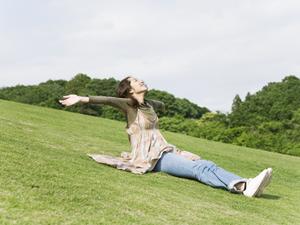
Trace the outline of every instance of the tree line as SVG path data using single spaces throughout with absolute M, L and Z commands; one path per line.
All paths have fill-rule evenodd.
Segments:
M 160 118 L 160 128 L 165 130 L 182 133 L 193 136 L 221 142 L 262 149 L 292 155 L 300 156 L 300 79 L 292 74 L 283 78 L 281 82 L 270 82 L 259 91 L 253 94 L 248 93 L 244 101 L 237 94 L 233 100 L 231 111 L 230 113 L 212 112 L 206 107 L 201 107 L 185 98 L 181 99 L 165 91 L 150 89 L 144 98 L 160 100 L 164 102 L 166 107 L 165 111 L 158 110 L 157 113 Z M 71 94 L 75 94 L 83 96 L 92 95 L 116 96 L 116 89 L 119 81 L 113 78 L 98 79 L 92 78 L 85 74 L 78 74 L 68 81 L 64 80 L 49 80 L 36 85 L 18 85 L 11 87 L 6 87 L 0 88 L 0 98 L 24 103 L 48 107 L 85 114 L 123 121 L 125 121 L 125 115 L 118 110 L 108 105 L 83 104 L 79 104 L 68 107 L 62 106 L 58 101 L 64 95 Z

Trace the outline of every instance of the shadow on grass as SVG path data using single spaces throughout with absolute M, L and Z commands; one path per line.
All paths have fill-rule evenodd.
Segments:
M 281 198 L 280 196 L 268 194 L 263 194 L 259 197 L 261 198 L 271 200 L 277 200 Z

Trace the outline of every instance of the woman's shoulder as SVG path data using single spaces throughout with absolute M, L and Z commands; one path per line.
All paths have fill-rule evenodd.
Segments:
M 151 105 L 153 108 L 156 104 L 155 100 L 151 99 L 146 98 L 148 99 L 144 98 L 146 99 L 144 100 L 147 105 Z
M 163 110 L 164 112 L 165 108 L 165 105 L 162 101 L 151 99 L 147 99 L 146 101 L 156 110 Z

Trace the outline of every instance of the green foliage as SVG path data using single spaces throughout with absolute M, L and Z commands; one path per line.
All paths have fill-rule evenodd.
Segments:
M 210 111 L 208 109 L 204 107 L 200 107 L 197 105 L 184 98 L 183 99 L 177 98 L 175 96 L 164 91 L 161 91 L 153 89 L 149 90 L 147 94 L 147 98 L 148 98 L 161 101 L 165 103 L 166 111 L 165 113 L 160 112 L 159 111 L 158 116 L 165 116 L 172 117 L 176 115 L 180 115 L 184 117 L 185 118 L 189 118 L 189 119 L 193 118 L 198 119 L 196 118 L 201 118 L 201 116 L 205 113 Z
M 246 98 L 244 102 L 239 102 L 238 107 L 233 107 L 233 110 L 229 116 L 232 126 L 253 125 L 257 125 L 263 122 L 277 120 L 277 121 L 288 120 L 292 118 L 293 111 L 297 110 L 300 106 L 300 79 L 295 76 L 287 76 L 280 82 L 272 82 L 262 88 L 262 90 L 252 95 L 248 93 Z M 233 106 L 237 103 L 234 101 Z
M 1 88 L 0 91 L 0 98 L 25 103 L 38 105 L 60 109 L 68 111 L 77 112 L 90 115 L 99 116 L 124 121 L 125 119 L 125 115 L 113 107 L 104 105 L 80 104 L 65 108 L 59 104 L 58 100 L 64 95 L 75 94 L 83 96 L 92 95 L 112 96 L 116 97 L 116 89 L 119 83 L 120 82 L 113 78 L 103 79 L 93 79 L 85 74 L 79 73 L 73 77 L 70 81 L 60 80 L 49 80 L 38 85 L 28 85 L 30 86 L 18 85 L 13 87 Z M 185 118 L 200 118 L 204 113 L 210 111 L 206 108 L 202 108 L 186 99 L 179 99 L 164 91 L 155 90 L 153 89 L 147 93 L 146 98 L 162 101 L 166 104 L 166 111 L 164 112 L 159 109 L 157 113 L 159 117 L 164 116 L 168 116 L 181 115 Z
M 65 92 L 67 93 L 81 95 L 85 95 L 86 93 L 86 88 L 87 84 L 91 81 L 91 78 L 84 74 L 78 74 L 74 77 L 68 82 L 67 83 L 65 87 Z
M 239 95 L 236 95 L 234 98 L 231 110 L 234 111 L 238 111 L 240 106 L 242 102 L 242 101 Z
M 243 102 L 238 95 L 235 96 L 232 106 L 232 112 L 228 115 L 218 112 L 212 112 L 204 113 L 200 119 L 194 121 L 192 120 L 178 117 L 168 118 L 164 118 L 161 122 L 161 127 L 167 130 L 183 133 L 212 140 L 244 146 L 262 149 L 286 154 L 290 154 L 300 156 L 300 80 L 294 76 L 287 76 L 280 82 L 274 82 L 270 83 L 257 93 L 252 95 L 248 92 Z
M 153 89 L 149 90 L 145 97 L 149 99 L 159 100 L 165 103 L 166 111 L 156 110 L 160 120 L 160 128 L 166 130 L 185 134 L 206 139 L 272 151 L 300 156 L 300 79 L 293 75 L 284 77 L 281 82 L 271 82 L 255 94 L 248 93 L 243 102 L 238 94 L 233 100 L 231 113 L 225 114 L 218 112 L 211 112 L 205 107 L 201 107 L 184 98 L 180 99 L 167 92 Z M 85 74 L 80 73 L 74 76 L 70 81 L 60 80 L 49 80 L 38 85 L 19 85 L 12 87 L 8 87 L 0 88 L 0 98 L 10 100 L 69 111 L 123 121 L 127 120 L 124 114 L 111 106 L 95 104 L 79 104 L 69 107 L 64 107 L 60 105 L 58 101 L 63 95 L 72 94 L 76 94 L 84 96 L 91 95 L 116 96 L 116 91 L 119 81 L 111 77 L 107 79 L 93 79 Z
M 11 100 L 24 103 L 45 106 L 55 108 L 63 108 L 58 102 L 59 97 L 64 94 L 64 87 L 67 83 L 62 80 L 53 81 L 49 79 L 46 83 L 41 83 L 38 85 L 30 85 L 26 86 L 22 85 L 18 85 L 14 87 L 7 87 L 0 89 L 0 96 L 2 99 Z
M 196 123 L 194 119 L 186 119 L 182 116 L 177 114 L 173 117 L 164 117 L 160 118 L 159 123 L 160 128 L 166 130 L 179 133 L 186 134 L 193 136 L 197 136 L 197 128 Z
M 300 152 L 298 146 L 300 142 L 300 131 L 299 127 L 300 117 L 300 79 L 295 76 L 287 76 L 280 82 L 272 82 L 262 88 L 262 90 L 252 95 L 248 93 L 244 102 L 240 101 L 236 96 L 233 103 L 232 112 L 228 115 L 229 127 L 246 127 L 242 134 L 234 139 L 232 143 L 245 146 L 265 149 L 266 150 L 296 155 L 300 156 Z

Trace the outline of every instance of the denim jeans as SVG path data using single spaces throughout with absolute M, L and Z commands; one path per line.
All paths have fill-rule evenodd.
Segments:
M 171 152 L 164 152 L 152 171 L 157 172 L 161 171 L 169 174 L 174 176 L 193 179 L 197 180 L 203 183 L 213 187 L 226 189 L 231 192 L 239 192 L 234 185 L 240 182 L 244 182 L 248 179 L 245 179 L 221 168 L 211 161 L 201 159 L 193 161 L 186 158 L 175 153 Z

